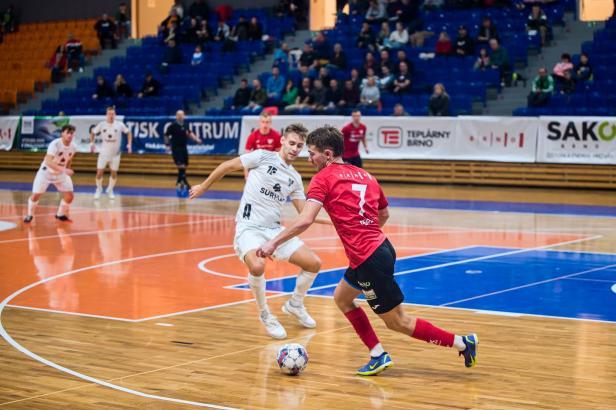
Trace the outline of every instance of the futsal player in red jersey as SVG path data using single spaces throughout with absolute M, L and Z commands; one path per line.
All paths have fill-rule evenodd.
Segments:
M 245 146 L 247 153 L 258 149 L 264 149 L 270 151 L 279 151 L 281 147 L 281 135 L 271 127 L 272 123 L 271 114 L 264 110 L 260 115 L 259 122 L 259 128 L 253 131 L 248 138 Z
M 367 154 L 369 153 L 366 141 L 366 135 L 367 129 L 365 125 L 361 123 L 361 111 L 356 109 L 352 111 L 352 121 L 343 127 L 341 131 L 344 138 L 344 149 L 342 153 L 342 158 L 344 162 L 354 165 L 360 168 L 363 168 L 362 160 L 359 151 L 359 144 L 361 141 Z
M 334 300 L 354 328 L 359 337 L 370 351 L 370 361 L 356 372 L 366 376 L 378 374 L 394 363 L 379 341 L 364 310 L 355 304 L 354 299 L 362 293 L 372 309 L 390 329 L 433 344 L 456 348 L 464 358 L 466 367 L 472 367 L 476 364 L 478 339 L 477 335 L 459 336 L 439 328 L 425 320 L 407 315 L 401 305 L 405 297 L 394 278 L 395 250 L 381 229 L 389 217 L 388 202 L 377 180 L 363 169 L 343 162 L 341 155 L 343 151 L 343 135 L 334 127 L 321 127 L 308 134 L 307 143 L 310 162 L 316 167 L 317 173 L 312 179 L 307 192 L 307 201 L 302 212 L 292 224 L 271 240 L 261 246 L 257 252 L 260 257 L 270 257 L 277 247 L 306 230 L 313 223 L 322 206 L 327 211 L 343 244 L 350 265 L 335 289 Z

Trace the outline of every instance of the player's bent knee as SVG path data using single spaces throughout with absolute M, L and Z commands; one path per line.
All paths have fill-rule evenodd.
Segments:
M 41 194 L 39 193 L 33 193 L 30 198 L 31 200 L 31 201 L 35 202 L 39 200 L 41 196 Z
M 72 192 L 65 192 L 63 196 L 65 202 L 70 203 L 73 201 L 74 197 L 74 193 Z

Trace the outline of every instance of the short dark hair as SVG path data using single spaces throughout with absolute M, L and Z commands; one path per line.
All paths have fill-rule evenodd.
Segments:
M 76 131 L 76 127 L 75 126 L 70 124 L 65 124 L 61 129 L 61 133 L 64 133 L 65 131 L 74 132 Z
M 342 155 L 344 143 L 344 139 L 342 133 L 337 128 L 330 126 L 326 126 L 315 129 L 307 135 L 307 144 L 315 146 L 318 150 L 322 152 L 327 149 L 332 149 L 334 157 L 338 157 Z
M 284 129 L 283 134 L 285 136 L 291 133 L 294 133 L 301 137 L 304 140 L 306 140 L 308 133 L 308 132 L 307 128 L 303 125 L 299 123 L 294 123 L 289 125 Z

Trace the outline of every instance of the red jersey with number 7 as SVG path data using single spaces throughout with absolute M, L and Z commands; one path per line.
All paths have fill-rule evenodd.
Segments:
M 350 263 L 351 268 L 355 268 L 365 261 L 384 242 L 386 238 L 379 225 L 378 211 L 388 206 L 388 202 L 378 182 L 374 177 L 364 170 L 349 164 L 332 163 L 317 173 L 312 179 L 308 187 L 307 200 L 320 203 L 328 213 L 341 240 Z

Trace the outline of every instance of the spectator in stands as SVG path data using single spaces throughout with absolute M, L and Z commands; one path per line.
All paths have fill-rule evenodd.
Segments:
M 315 69 L 317 67 L 318 63 L 316 56 L 316 54 L 313 49 L 311 42 L 307 41 L 304 45 L 302 55 L 300 56 L 299 63 L 300 66 L 305 66 L 311 69 Z
M 403 62 L 399 62 L 399 73 L 395 79 L 393 85 L 393 92 L 396 94 L 404 94 L 409 92 L 411 88 L 411 79 L 407 63 Z
M 274 65 L 280 67 L 282 72 L 286 73 L 289 67 L 289 47 L 287 43 L 283 42 L 280 47 L 274 51 Z
M 464 57 L 471 56 L 475 53 L 473 40 L 468 36 L 468 32 L 466 27 L 463 25 L 458 28 L 458 36 L 456 40 L 455 48 L 455 52 L 457 56 Z
M 411 0 L 402 0 L 400 1 L 394 1 L 390 2 L 388 6 L 388 10 L 389 20 L 395 22 L 399 21 L 403 23 L 403 25 L 409 25 L 413 26 L 412 22 L 417 19 L 419 11 L 420 1 L 411 2 Z
M 193 53 L 191 60 L 191 66 L 196 66 L 202 64 L 204 60 L 204 55 L 202 51 L 202 47 L 199 45 L 197 45 L 194 52 Z
M 10 33 L 15 31 L 16 27 L 16 21 L 14 7 L 11 3 L 5 10 L 2 15 L 1 28 L 2 33 Z
M 229 26 L 222 20 L 218 20 L 216 30 L 214 34 L 214 41 L 219 42 L 224 42 L 225 38 L 226 40 L 230 33 L 230 31 Z
M 327 90 L 327 104 L 326 108 L 330 111 L 336 111 L 340 101 L 342 100 L 342 90 L 339 84 L 337 79 L 333 78 L 330 81 L 329 86 Z
M 131 19 L 129 10 L 126 2 L 121 2 L 119 5 L 115 15 L 115 21 L 117 25 L 117 29 L 118 31 L 117 35 L 119 39 L 127 38 L 131 36 Z
M 392 116 L 400 117 L 403 116 L 407 116 L 409 115 L 405 110 L 403 105 L 399 103 L 396 103 L 393 110 Z
M 269 99 L 273 100 L 274 103 L 278 103 L 282 96 L 285 86 L 285 78 L 280 75 L 280 71 L 278 67 L 274 66 L 272 69 L 271 74 L 268 78 L 266 82 L 266 89 L 267 95 Z
M 389 39 L 391 35 L 391 32 L 389 24 L 386 20 L 381 24 L 381 28 L 377 36 L 377 46 L 380 50 L 392 48 Z
M 275 12 L 278 17 L 282 17 L 287 16 L 293 17 L 295 21 L 295 26 L 297 26 L 297 23 L 301 21 L 305 21 L 306 17 L 304 12 L 305 8 L 303 2 L 300 0 L 280 0 L 279 4 L 275 8 Z
M 572 63 L 570 54 L 566 53 L 562 53 L 560 62 L 556 63 L 553 69 L 553 77 L 556 81 L 560 82 L 564 78 L 564 74 L 566 71 L 570 71 L 574 69 L 574 67 Z
M 80 40 L 75 38 L 72 33 L 69 33 L 65 47 L 68 67 L 68 71 L 72 72 L 74 68 L 82 72 L 85 64 L 85 59 L 83 53 L 83 48 L 82 44 Z
M 252 83 L 253 85 L 248 105 L 243 108 L 241 112 L 248 113 L 256 113 L 261 111 L 267 102 L 268 98 L 266 91 L 263 88 L 259 79 L 254 79 Z
M 51 57 L 47 65 L 47 66 L 51 71 L 51 78 L 52 82 L 56 83 L 61 81 L 67 66 L 67 57 L 65 47 L 64 45 L 59 45 L 54 52 Z
M 488 53 L 486 48 L 481 48 L 477 60 L 475 61 L 474 68 L 476 70 L 486 70 L 487 68 L 491 68 L 492 65 L 490 61 L 490 57 Z
M 364 16 L 365 18 L 365 13 L 367 12 L 369 4 L 368 1 L 364 0 L 350 0 L 348 1 L 349 5 L 349 14 L 351 15 L 360 16 Z
M 404 50 L 398 50 L 397 55 L 397 62 L 399 62 L 395 65 L 394 70 L 395 74 L 399 74 L 400 72 L 400 63 L 403 62 L 406 64 L 408 71 L 409 75 L 413 73 L 413 69 L 414 67 L 411 61 L 407 58 L 406 53 Z
M 398 21 L 396 24 L 396 30 L 390 35 L 389 39 L 389 43 L 391 48 L 401 48 L 405 46 L 409 41 L 409 35 L 402 22 Z
M 249 39 L 249 23 L 242 14 L 238 20 L 238 21 L 231 31 L 230 37 L 235 41 L 244 41 Z
M 435 33 L 432 31 L 424 30 L 420 28 L 421 23 L 418 23 L 418 27 L 409 37 L 409 41 L 412 47 L 424 47 L 425 41 L 428 38 L 434 36 Z
M 506 49 L 500 45 L 498 39 L 492 38 L 489 43 L 491 49 L 490 62 L 493 68 L 498 69 L 500 72 L 501 86 L 505 86 L 510 78 L 511 71 L 510 70 L 510 63 L 508 53 Z
M 339 101 L 338 106 L 340 108 L 352 108 L 356 106 L 359 102 L 360 96 L 360 92 L 358 87 L 354 85 L 354 83 L 350 80 L 346 80 L 344 88 L 342 92 L 342 99 Z
M 352 83 L 353 83 L 355 87 L 359 88 L 361 84 L 361 79 L 359 71 L 357 68 L 353 68 L 351 71 L 350 79 Z
M 436 56 L 447 56 L 451 55 L 453 51 L 453 47 L 449 36 L 446 31 L 442 31 L 439 36 L 437 43 L 436 41 L 435 52 Z
M 326 87 L 330 84 L 331 76 L 327 67 L 321 67 L 318 74 L 317 79 L 321 80 L 322 84 Z
M 115 96 L 125 98 L 131 98 L 133 94 L 132 88 L 130 86 L 125 80 L 122 74 L 117 74 L 114 84 Z
M 263 36 L 263 29 L 261 24 L 258 20 L 257 17 L 253 16 L 250 21 L 247 32 L 248 36 L 248 40 L 255 41 L 261 41 Z
M 589 62 L 589 57 L 587 53 L 583 52 L 580 56 L 580 60 L 578 64 L 575 68 L 575 78 L 579 81 L 583 82 L 592 80 L 592 68 Z M 616 13 L 616 6 L 615 11 Z
M 281 99 L 279 106 L 280 108 L 284 108 L 291 105 L 295 103 L 298 93 L 298 89 L 295 85 L 292 79 L 288 79 L 285 88 L 284 93 Z
M 364 22 L 359 33 L 357 37 L 357 47 L 361 49 L 368 49 L 372 51 L 376 49 L 376 40 L 374 34 L 373 34 L 369 23 Z
M 189 26 L 185 31 L 183 37 L 183 42 L 194 44 L 198 44 L 199 42 L 198 32 L 199 30 L 199 23 L 195 18 L 191 18 L 190 21 Z
M 103 76 L 98 75 L 96 81 L 96 89 L 93 95 L 92 94 L 92 99 L 97 100 L 107 98 L 113 98 L 114 94 L 112 89 Z
M 560 81 L 560 93 L 563 94 L 570 94 L 575 92 L 576 90 L 576 81 L 573 77 L 572 72 L 572 70 L 567 70 L 563 73 L 564 75 Z
M 175 34 L 175 30 L 179 25 L 180 19 L 177 13 L 173 7 L 170 12 L 166 18 L 160 23 L 159 28 L 159 32 L 164 40 L 165 42 L 169 38 L 174 38 Z
M 376 74 L 374 68 L 368 68 L 366 71 L 366 75 L 364 79 L 362 79 L 360 89 L 362 89 L 366 87 L 368 83 L 371 79 L 375 80 L 375 84 L 378 86 L 379 77 Z
M 209 8 L 205 0 L 195 0 L 189 9 L 189 17 L 199 20 L 207 20 L 210 12 Z
M 248 83 L 247 79 L 243 78 L 240 83 L 240 87 L 236 90 L 231 107 L 233 110 L 238 108 L 247 106 L 249 104 L 250 100 L 251 89 L 248 87 Z
M 197 31 L 197 38 L 198 43 L 202 45 L 202 46 L 208 42 L 213 40 L 213 36 L 208 25 L 208 24 L 207 20 L 202 20 L 199 28 Z
M 554 81 L 551 75 L 549 75 L 546 68 L 539 68 L 538 75 L 533 82 L 531 92 L 528 97 L 528 107 L 539 107 L 547 105 L 550 97 L 554 90 Z
M 390 57 L 389 51 L 385 49 L 381 51 L 380 56 L 379 66 L 377 72 L 377 73 L 381 73 L 383 69 L 383 67 L 387 67 L 391 73 L 392 71 L 393 73 L 394 64 Z
M 362 74 L 365 76 L 369 69 L 373 69 L 376 73 L 377 70 L 378 72 L 379 66 L 372 52 L 367 52 L 365 56 L 365 60 L 363 66 Z
M 489 17 L 484 17 L 482 21 L 481 27 L 479 29 L 479 33 L 477 37 L 477 43 L 482 44 L 486 44 L 492 39 L 499 39 L 499 38 L 496 26 L 494 25 Z
M 319 66 L 328 64 L 332 49 L 331 45 L 327 39 L 323 32 L 318 32 L 313 40 L 312 45 L 315 55 L 315 57 L 318 62 Z
M 318 111 L 322 111 L 326 108 L 327 104 L 327 90 L 321 80 L 315 79 L 313 83 L 313 87 L 310 93 L 310 105 L 313 110 Z
M 174 0 L 174 3 L 171 8 L 169 14 L 170 16 L 173 12 L 177 15 L 180 20 L 182 20 L 184 15 L 184 8 L 182 2 L 182 0 Z
M 163 41 L 166 45 L 167 44 L 172 40 L 176 41 L 176 43 L 179 39 L 180 28 L 179 27 L 179 21 L 174 21 L 169 24 L 169 25 L 168 29 L 164 30 L 163 35 Z
M 167 45 L 161 68 L 164 73 L 168 70 L 168 66 L 174 64 L 181 64 L 182 60 L 182 52 L 180 47 L 175 40 L 170 40 Z
M 109 18 L 108 14 L 104 13 L 99 20 L 95 24 L 94 28 L 97 33 L 98 38 L 102 49 L 107 48 L 107 41 L 109 41 L 113 49 L 117 48 L 116 27 L 114 22 Z
M 430 98 L 428 104 L 428 110 L 430 116 L 450 116 L 449 108 L 450 102 L 450 98 L 445 89 L 444 85 L 442 83 L 438 83 L 434 85 L 434 89 L 433 93 Z
M 384 2 L 384 0 L 370 0 L 368 9 L 365 15 L 365 20 L 370 23 L 379 23 L 387 18 L 386 9 Z
M 335 43 L 333 53 L 330 59 L 330 65 L 332 65 L 336 68 L 340 70 L 346 70 L 347 66 L 347 60 L 346 53 L 344 52 L 340 43 Z
M 311 80 L 307 77 L 302 79 L 302 83 L 297 95 L 296 99 L 294 104 L 289 105 L 285 108 L 285 112 L 289 112 L 309 107 L 311 100 L 311 95 L 312 91 Z
M 529 35 L 535 35 L 538 33 L 540 34 L 541 44 L 543 47 L 546 43 L 548 31 L 549 30 L 547 17 L 538 4 L 534 4 L 531 9 L 531 12 L 528 17 L 527 22 L 527 28 Z
M 390 71 L 389 67 L 385 65 L 381 67 L 381 75 L 379 79 L 378 80 L 378 85 L 381 90 L 385 91 L 389 91 L 392 89 L 395 78 L 394 74 Z
M 155 79 L 151 73 L 146 73 L 145 79 L 143 83 L 139 94 L 138 95 L 139 98 L 150 97 L 154 97 L 159 95 L 161 84 Z

